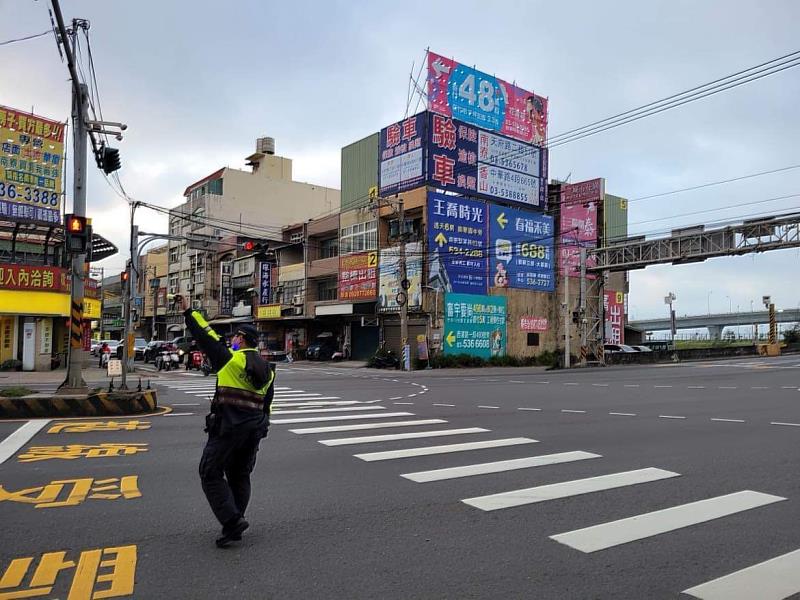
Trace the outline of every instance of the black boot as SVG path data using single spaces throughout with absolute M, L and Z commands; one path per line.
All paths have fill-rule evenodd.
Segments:
M 223 527 L 222 536 L 216 539 L 215 544 L 220 548 L 225 548 L 229 546 L 231 542 L 241 540 L 242 533 L 249 527 L 249 523 L 241 517 L 237 517 Z

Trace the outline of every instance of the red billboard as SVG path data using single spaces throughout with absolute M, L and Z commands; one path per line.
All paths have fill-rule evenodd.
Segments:
M 62 268 L 49 266 L 35 266 L 0 263 L 0 289 L 15 290 L 42 291 L 64 293 L 69 292 L 70 284 L 67 270 Z
M 560 209 L 560 230 L 561 241 L 559 255 L 559 268 L 562 274 L 573 277 L 580 277 L 580 248 L 596 248 L 598 238 L 598 207 L 603 200 L 604 194 L 604 179 L 598 178 L 592 180 L 571 184 L 562 184 L 561 188 Z M 595 266 L 596 260 L 592 259 L 587 260 L 587 267 Z M 592 274 L 588 278 L 595 278 Z
M 377 267 L 378 263 L 377 252 L 367 252 L 348 255 L 340 257 L 339 280 L 339 300 L 370 300 L 377 297 Z

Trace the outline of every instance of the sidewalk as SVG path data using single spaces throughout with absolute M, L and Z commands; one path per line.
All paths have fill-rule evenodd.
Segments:
M 6 371 L 0 372 L 0 388 L 16 386 L 33 385 L 46 385 L 51 384 L 56 386 L 62 383 L 66 377 L 66 369 L 57 369 L 50 371 L 38 372 Z M 108 384 L 110 379 L 106 374 L 106 369 L 100 369 L 94 366 L 83 369 L 83 379 L 94 384 Z M 140 370 L 137 363 L 137 371 L 128 374 L 128 382 L 137 385 L 140 376 L 145 386 L 147 380 L 157 377 L 156 373 Z M 116 387 L 121 378 L 115 376 L 114 381 Z
M 296 360 L 291 363 L 285 362 L 279 362 L 278 365 L 291 368 L 292 366 L 309 367 L 339 368 L 344 369 L 366 368 L 367 361 L 349 360 L 351 361 L 320 361 Z

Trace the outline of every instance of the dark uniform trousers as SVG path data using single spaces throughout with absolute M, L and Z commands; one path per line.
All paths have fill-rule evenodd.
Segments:
M 261 427 L 245 427 L 239 426 L 219 431 L 219 427 L 210 429 L 208 440 L 203 452 L 199 467 L 199 472 L 203 490 L 216 517 L 223 526 L 239 517 L 243 517 L 249 502 L 251 492 L 250 475 L 254 468 L 260 442 L 265 433 Z

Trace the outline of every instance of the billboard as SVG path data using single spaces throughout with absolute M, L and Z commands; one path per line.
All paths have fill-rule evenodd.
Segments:
M 559 256 L 559 270 L 567 276 L 580 277 L 580 248 L 596 248 L 598 238 L 598 207 L 603 200 L 604 194 L 604 181 L 601 177 L 592 180 L 571 184 L 563 184 L 561 188 L 560 209 L 560 230 L 561 240 Z M 587 268 L 596 265 L 596 257 L 590 257 L 587 261 Z M 589 274 L 589 279 L 595 279 L 595 275 Z
M 70 281 L 68 269 L 48 266 L 35 266 L 0 263 L 0 289 L 11 290 L 40 291 L 62 293 L 67 293 L 70 289 Z
M 379 266 L 379 277 L 378 310 L 384 312 L 399 311 L 400 307 L 397 301 L 398 294 L 402 291 L 400 277 L 400 246 L 380 249 Z M 409 288 L 405 293 L 407 298 L 409 309 L 420 309 L 422 302 L 422 290 L 421 286 L 422 270 L 422 244 L 418 242 L 406 243 L 406 275 L 409 282 Z
M 418 187 L 423 185 L 425 179 L 424 164 L 424 141 L 426 137 L 427 113 L 423 112 L 391 125 L 381 130 L 379 146 L 379 186 L 381 195 L 390 195 Z
M 64 124 L 0 105 L 0 218 L 18 221 L 57 224 L 61 222 L 61 202 L 64 132 Z
M 339 289 L 338 296 L 339 300 L 367 300 L 376 298 L 378 275 L 378 261 L 377 252 L 369 252 L 340 256 L 339 263 Z
M 547 156 L 542 148 L 514 140 L 439 114 L 424 112 L 382 130 L 379 163 L 379 188 L 381 195 L 389 195 L 428 184 L 443 190 L 469 196 L 479 196 L 544 208 L 546 197 Z
M 495 77 L 428 51 L 427 87 L 429 110 L 445 116 L 456 118 L 469 124 L 493 131 L 524 142 L 543 146 L 546 141 L 548 105 L 547 99 Z
M 535 212 L 489 204 L 489 257 L 490 286 L 552 292 L 555 286 L 553 246 L 554 230 L 552 217 Z
M 457 196 L 450 196 L 435 192 L 429 192 L 427 200 L 427 217 L 429 272 L 429 281 L 432 286 L 445 291 L 472 294 L 485 294 L 487 289 L 487 208 L 483 201 L 469 199 Z
M 625 294 L 622 292 L 610 291 L 604 291 L 605 339 L 605 343 L 624 344 L 624 306 Z
M 506 354 L 506 328 L 507 306 L 505 297 L 467 294 L 446 293 L 444 300 L 444 333 L 443 348 L 444 354 L 467 354 L 487 358 Z

